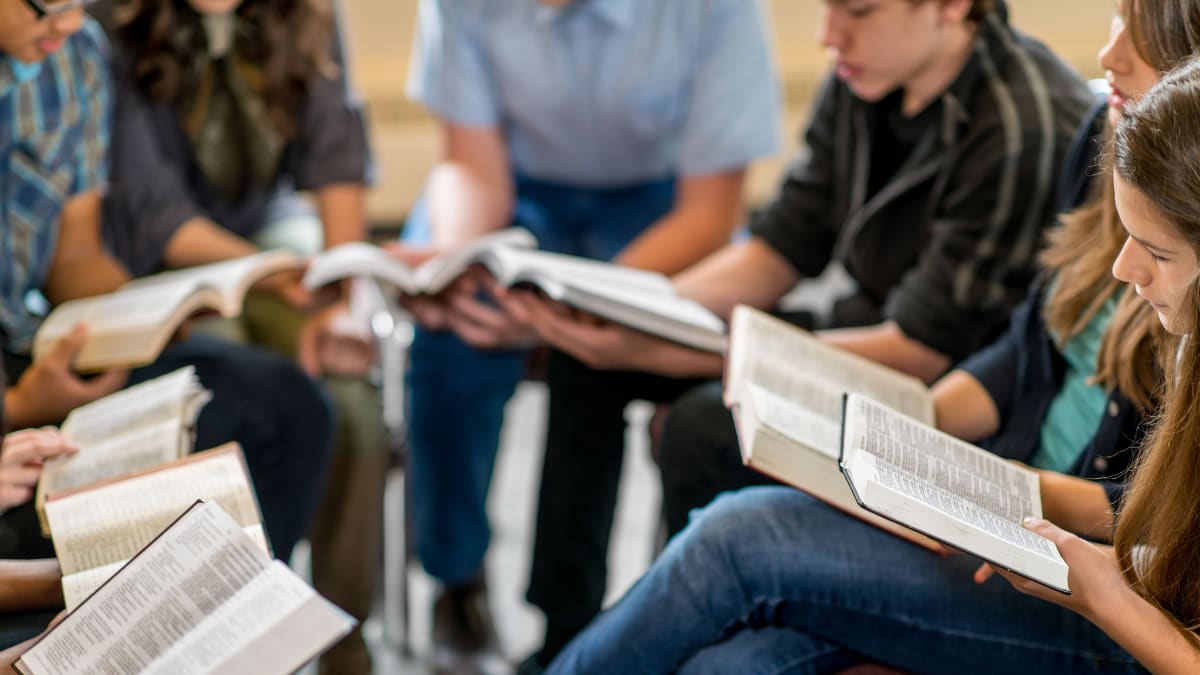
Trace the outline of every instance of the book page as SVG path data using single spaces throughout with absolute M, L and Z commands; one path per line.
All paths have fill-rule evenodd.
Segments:
M 1025 516 L 1041 517 L 1038 473 L 926 426 L 863 396 L 852 394 L 847 397 L 843 433 L 841 466 L 856 498 L 864 507 L 979 557 L 1068 594 L 1067 566 L 1051 542 L 1024 529 L 1020 523 Z
M 618 293 L 632 294 L 639 297 L 650 295 L 678 297 L 670 280 L 661 273 L 619 265 L 609 262 L 538 250 L 529 250 L 513 248 L 501 248 L 490 252 L 483 262 L 502 284 L 510 286 L 525 280 L 534 283 L 553 281 L 561 283 L 576 282 L 608 289 Z
M 788 399 L 755 384 L 750 384 L 747 393 L 759 424 L 773 429 L 784 436 L 817 452 L 834 461 L 837 459 L 840 440 L 840 420 L 834 421 L 823 413 L 812 408 L 796 405 Z M 839 399 L 841 394 L 835 394 Z
M 416 292 L 435 294 L 445 289 L 470 266 L 494 255 L 506 255 L 510 252 L 522 251 L 536 248 L 537 244 L 536 238 L 525 228 L 505 228 L 473 239 L 457 249 L 429 260 L 415 270 L 414 283 Z
M 315 289 L 338 280 L 355 277 L 371 277 L 393 286 L 410 295 L 415 294 L 418 288 L 413 269 L 401 261 L 394 258 L 381 248 L 372 244 L 360 242 L 349 242 L 334 247 L 312 258 L 301 283 L 308 289 Z
M 187 427 L 192 426 L 202 407 L 212 397 L 196 378 L 194 367 L 189 366 L 133 386 L 72 410 L 61 426 L 62 433 L 78 445 L 87 445 L 135 429 L 168 420 L 182 419 Z
M 823 342 L 811 333 L 748 306 L 737 306 L 734 311 L 730 333 L 730 346 L 725 391 L 726 404 L 736 402 L 742 396 L 747 383 L 754 382 L 800 405 L 809 407 L 841 423 L 841 393 L 859 392 L 917 419 L 932 424 L 934 415 L 932 397 L 927 387 L 917 379 Z
M 157 469 L 49 498 L 45 508 L 56 552 L 64 575 L 130 558 L 176 517 L 188 505 L 199 499 L 216 502 L 242 526 L 258 524 L 261 519 L 240 451 L 234 443 L 220 448 L 196 454 Z
M 220 306 L 216 308 L 226 316 L 233 316 L 239 313 L 246 290 L 255 281 L 274 273 L 291 269 L 299 269 L 302 265 L 300 258 L 287 250 L 277 249 L 255 254 L 236 259 L 165 272 L 135 279 L 124 285 L 120 291 L 158 288 L 165 286 L 180 286 L 195 290 L 202 287 L 208 287 L 217 291 L 222 299 Z
M 62 577 L 62 587 L 65 607 L 68 611 L 72 611 L 81 604 L 99 587 L 127 564 L 130 560 L 124 560 L 114 563 L 81 571 Z M 269 547 L 261 524 L 242 528 L 242 530 L 263 553 L 269 556 Z
M 192 508 L 75 611 L 21 657 L 21 664 L 30 672 L 47 675 L 74 673 L 139 673 L 192 630 L 270 564 L 270 560 L 230 517 L 210 503 Z
M 45 464 L 39 482 L 39 489 L 48 496 L 107 478 L 137 471 L 172 461 L 184 455 L 189 448 L 187 428 L 181 419 L 170 419 L 147 426 L 135 427 L 132 431 L 103 439 L 80 444 L 79 451 L 74 455 L 53 460 Z
M 194 629 L 146 668 L 145 675 L 187 675 L 219 672 L 225 675 L 283 675 L 294 671 L 350 630 L 355 620 L 322 598 L 283 563 L 276 561 L 251 580 Z

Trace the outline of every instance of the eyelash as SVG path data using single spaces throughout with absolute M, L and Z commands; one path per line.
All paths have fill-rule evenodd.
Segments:
M 1153 260 L 1159 263 L 1169 262 L 1169 259 L 1151 252 L 1150 254 Z

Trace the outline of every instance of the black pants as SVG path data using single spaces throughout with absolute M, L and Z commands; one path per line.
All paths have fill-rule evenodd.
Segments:
M 662 480 L 663 498 L 663 512 L 669 536 L 674 536 L 687 525 L 689 511 L 705 506 L 720 493 L 754 485 L 774 485 L 778 482 L 742 464 L 732 415 L 723 405 L 721 383 L 714 381 L 695 388 L 676 400 L 664 425 L 659 447 L 658 457 Z
M 544 463 L 540 488 L 528 600 L 546 614 L 547 624 L 543 656 L 556 653 L 600 611 L 606 586 L 608 548 L 622 467 L 625 435 L 624 409 L 631 400 L 640 399 L 668 403 L 702 381 L 680 380 L 633 372 L 592 370 L 575 359 L 554 351 L 548 363 L 546 377 L 550 392 L 549 416 Z M 659 504 L 646 505 L 646 518 L 659 519 Z

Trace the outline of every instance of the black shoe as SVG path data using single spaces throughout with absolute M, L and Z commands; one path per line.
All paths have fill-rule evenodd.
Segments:
M 512 669 L 503 657 L 490 612 L 485 584 L 481 579 L 464 585 L 443 589 L 435 601 L 433 609 L 433 669 L 440 675 L 508 675 Z

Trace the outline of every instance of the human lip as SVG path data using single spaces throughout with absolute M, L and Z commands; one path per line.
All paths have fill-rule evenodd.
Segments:
M 1138 296 L 1142 298 L 1146 302 L 1151 305 L 1154 310 L 1158 312 L 1164 312 L 1169 309 L 1169 305 L 1158 303 L 1154 301 L 1147 297 L 1138 290 L 1137 292 Z
M 1109 107 L 1120 109 L 1129 101 L 1125 94 L 1115 83 L 1112 79 L 1108 80 L 1110 91 L 1107 98 L 1107 100 Z
M 835 65 L 835 72 L 837 77 L 843 81 L 850 81 L 857 78 L 862 72 L 861 68 L 853 65 L 839 59 Z
M 36 45 L 44 54 L 50 54 L 61 48 L 66 38 L 44 38 L 37 40 Z

